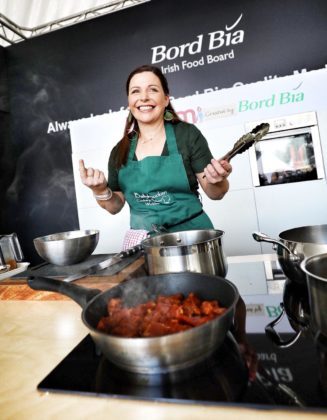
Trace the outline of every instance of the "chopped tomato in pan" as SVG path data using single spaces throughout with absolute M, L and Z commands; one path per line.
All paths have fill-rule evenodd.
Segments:
M 157 337 L 183 331 L 203 324 L 219 316 L 225 312 L 226 308 L 220 306 L 218 300 L 206 301 L 202 301 L 195 293 L 190 293 L 186 298 L 181 294 L 177 294 L 166 296 L 160 295 L 155 300 L 140 304 L 134 307 L 124 307 L 121 299 L 115 298 L 108 301 L 108 316 L 101 318 L 97 326 L 98 330 L 114 335 L 124 337 Z

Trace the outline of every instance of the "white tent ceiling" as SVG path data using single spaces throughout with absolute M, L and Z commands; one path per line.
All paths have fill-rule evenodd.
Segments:
M 17 29 L 19 33 L 28 38 L 36 35 L 54 30 L 108 13 L 111 13 L 124 8 L 135 6 L 150 0 L 57 0 L 0 0 L 0 45 L 7 46 L 13 43 L 21 41 L 23 38 L 16 33 L 12 28 Z M 51 25 L 54 21 L 56 23 Z M 71 17 L 71 19 L 66 18 Z

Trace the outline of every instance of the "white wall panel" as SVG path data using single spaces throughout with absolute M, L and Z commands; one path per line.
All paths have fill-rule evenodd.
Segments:
M 93 208 L 85 208 L 79 209 L 79 218 L 80 224 L 83 229 L 99 229 L 100 231 L 99 242 L 93 254 L 103 254 L 119 252 L 122 248 L 124 233 L 129 227 L 129 206 L 126 204 L 124 209 L 118 215 L 111 215 L 106 211 L 98 206 Z
M 327 186 L 325 180 L 311 181 L 265 187 L 259 187 L 255 189 L 255 198 L 256 202 L 259 226 L 259 230 L 271 237 L 278 239 L 279 235 L 282 231 L 302 226 L 323 224 L 327 224 Z M 271 244 L 262 243 L 262 250 L 267 253 L 271 252 L 272 246 Z
M 241 255 L 260 254 L 261 252 L 260 244 L 254 241 L 252 237 L 252 232 L 257 230 L 258 226 L 256 209 L 256 205 L 252 189 L 245 189 L 230 191 L 222 201 L 213 201 L 206 198 L 203 199 L 204 206 L 215 227 L 225 232 L 224 239 L 224 248 L 227 256 Z

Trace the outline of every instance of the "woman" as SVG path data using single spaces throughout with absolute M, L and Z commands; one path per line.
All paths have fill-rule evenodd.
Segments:
M 198 191 L 199 184 L 208 197 L 214 200 L 221 200 L 229 188 L 228 177 L 233 167 L 226 161 L 220 161 L 213 159 L 206 140 L 196 126 L 181 121 L 175 112 L 169 100 L 169 90 L 166 78 L 158 68 L 145 65 L 134 70 L 127 79 L 126 88 L 128 99 L 129 114 L 127 119 L 123 138 L 112 150 L 109 160 L 109 183 L 102 171 L 84 166 L 84 162 L 80 160 L 80 175 L 83 183 L 91 189 L 99 205 L 112 214 L 119 213 L 127 200 L 131 213 L 130 223 L 131 229 L 126 233 L 123 248 L 129 248 L 141 242 L 149 232 L 162 230 L 169 231 L 176 231 L 213 228 L 212 222 L 203 210 Z M 235 319 L 235 336 L 249 368 L 250 379 L 254 379 L 257 366 L 256 354 L 247 341 L 245 331 L 245 302 L 240 298 L 237 307 Z
M 211 221 L 203 210 L 198 191 L 199 184 L 208 197 L 214 200 L 221 200 L 229 188 L 228 177 L 232 170 L 230 163 L 213 159 L 206 140 L 196 126 L 180 120 L 170 103 L 168 83 L 161 70 L 153 66 L 144 65 L 136 69 L 129 75 L 126 85 L 129 112 L 123 138 L 112 150 L 109 160 L 109 183 L 102 171 L 84 166 L 84 162 L 80 160 L 80 174 L 83 183 L 91 189 L 99 205 L 112 214 L 119 213 L 127 200 L 131 213 L 130 222 L 131 230 L 126 234 L 123 248 L 128 248 L 142 241 L 150 231 L 176 231 L 213 228 Z

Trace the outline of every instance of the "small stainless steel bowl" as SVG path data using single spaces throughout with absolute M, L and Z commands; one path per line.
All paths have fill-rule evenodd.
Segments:
M 98 243 L 99 237 L 99 230 L 77 230 L 75 231 L 71 231 L 58 233 L 36 238 L 33 241 L 36 250 L 40 257 L 50 263 L 61 266 L 75 264 L 81 262 L 91 255 Z

